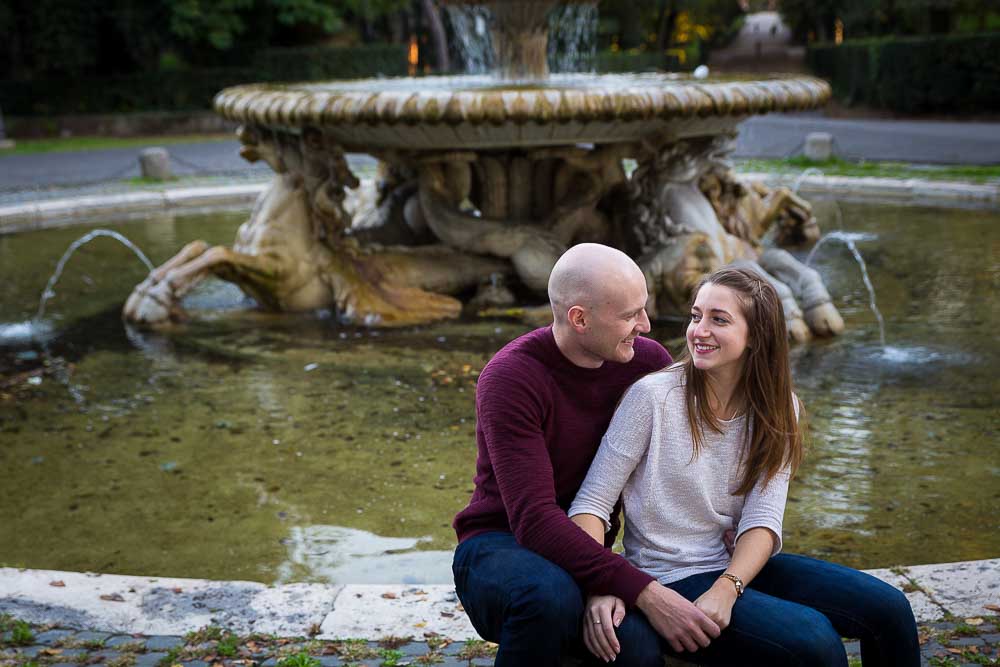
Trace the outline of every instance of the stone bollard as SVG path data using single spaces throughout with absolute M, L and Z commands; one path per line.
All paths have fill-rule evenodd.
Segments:
M 159 147 L 151 147 L 141 151 L 139 157 L 142 178 L 160 181 L 174 178 L 171 172 L 169 154 L 165 148 Z
M 832 156 L 833 152 L 832 148 L 833 138 L 831 134 L 824 132 L 816 132 L 807 134 L 804 147 L 804 154 L 807 159 L 814 161 L 828 161 Z

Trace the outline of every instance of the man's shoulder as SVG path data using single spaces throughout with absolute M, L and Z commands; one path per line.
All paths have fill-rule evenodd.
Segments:
M 509 342 L 495 354 L 483 369 L 480 380 L 503 379 L 514 381 L 530 382 L 546 372 L 548 366 L 546 362 L 548 342 L 545 335 L 552 336 L 548 328 L 543 328 L 528 332 Z
M 635 339 L 634 344 L 635 355 L 632 361 L 629 365 L 635 367 L 636 370 L 642 373 L 646 373 L 659 370 L 664 368 L 671 363 L 671 358 L 667 350 L 656 340 L 646 337 L 640 336 Z

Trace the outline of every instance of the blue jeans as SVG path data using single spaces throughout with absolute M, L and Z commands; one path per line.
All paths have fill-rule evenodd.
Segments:
M 622 649 L 614 665 L 662 667 L 662 655 L 674 655 L 706 665 L 787 665 L 847 667 L 847 660 L 841 637 L 860 638 L 864 666 L 916 666 L 920 664 L 916 625 L 907 599 L 897 589 L 875 578 L 852 569 L 801 556 L 782 554 L 771 558 L 734 606 L 730 625 L 710 646 L 695 653 L 675 654 L 638 609 L 630 609 L 617 633 Z M 457 593 L 479 635 L 500 645 L 495 667 L 530 665 L 557 667 L 562 655 L 583 655 L 580 625 L 586 599 L 567 572 L 517 543 L 510 533 L 497 532 L 479 535 L 458 545 L 453 566 Z M 719 571 L 686 578 L 669 586 L 692 601 L 714 584 Z

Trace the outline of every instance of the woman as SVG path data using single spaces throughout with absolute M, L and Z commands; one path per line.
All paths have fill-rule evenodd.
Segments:
M 625 393 L 569 514 L 593 538 L 603 543 L 613 505 L 621 494 L 625 513 L 625 558 L 698 606 L 723 632 L 690 658 L 704 664 L 847 666 L 842 636 L 860 638 L 863 665 L 919 665 L 919 647 L 913 614 L 904 595 L 880 580 L 852 569 L 805 557 L 780 554 L 782 521 L 789 480 L 802 458 L 802 436 L 798 423 L 798 401 L 792 391 L 784 317 L 777 293 L 765 279 L 749 269 L 725 268 L 707 277 L 695 291 L 687 333 L 687 353 L 683 361 L 638 381 Z M 612 596 L 593 596 L 584 615 L 584 641 L 594 656 L 621 665 L 662 665 L 663 654 L 680 655 L 683 647 L 667 645 L 638 610 L 626 611 L 621 600 Z M 723 537 L 735 530 L 735 547 L 730 554 Z

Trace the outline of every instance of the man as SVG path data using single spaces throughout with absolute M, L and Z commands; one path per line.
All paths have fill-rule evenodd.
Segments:
M 643 611 L 651 624 L 677 650 L 697 650 L 719 634 L 719 627 L 691 603 L 610 551 L 618 526 L 613 524 L 603 548 L 568 519 L 566 512 L 584 478 L 621 395 L 635 380 L 670 363 L 670 356 L 660 344 L 640 336 L 651 329 L 645 310 L 647 295 L 645 278 L 636 264 L 623 252 L 597 244 L 581 244 L 570 249 L 556 263 L 549 278 L 548 291 L 554 317 L 553 326 L 530 332 L 503 347 L 487 365 L 479 379 L 476 398 L 478 459 L 474 493 L 468 506 L 453 521 L 459 541 L 453 566 L 457 592 L 474 626 L 483 637 L 499 644 L 496 667 L 560 665 L 561 654 L 580 652 L 582 614 L 587 595 L 612 594 Z M 610 645 L 617 646 L 612 619 L 606 618 L 602 629 Z

